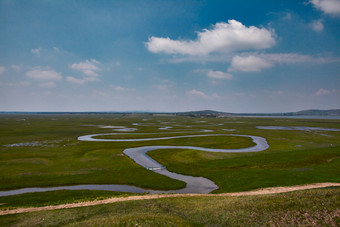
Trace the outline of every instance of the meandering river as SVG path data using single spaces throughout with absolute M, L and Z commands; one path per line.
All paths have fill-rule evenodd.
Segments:
M 162 191 L 150 190 L 128 185 L 117 185 L 113 184 L 107 185 L 86 185 L 64 186 L 44 188 L 34 187 L 36 188 L 28 188 L 6 191 L 0 191 L 0 196 L 5 196 L 25 193 L 30 192 L 40 192 L 66 189 L 69 190 L 78 190 L 82 189 L 93 190 L 101 190 L 140 193 L 144 193 L 147 192 L 152 194 L 157 193 L 209 193 L 219 188 L 214 182 L 206 178 L 189 176 L 168 171 L 165 166 L 163 166 L 147 155 L 147 152 L 154 150 L 165 149 L 190 149 L 211 152 L 256 152 L 266 150 L 269 146 L 265 138 L 256 136 L 232 134 L 213 134 L 195 135 L 177 136 L 153 138 L 129 139 L 105 139 L 95 138 L 93 137 L 112 135 L 117 135 L 117 133 L 108 133 L 104 134 L 96 134 L 81 136 L 77 140 L 91 142 L 133 142 L 142 141 L 163 140 L 179 138 L 201 137 L 212 136 L 234 136 L 247 137 L 252 139 L 255 144 L 256 145 L 251 147 L 238 149 L 218 149 L 190 146 L 147 146 L 130 148 L 126 148 L 123 152 L 125 154 L 138 164 L 156 173 L 167 176 L 174 179 L 186 182 L 186 187 L 182 189 L 176 190 Z

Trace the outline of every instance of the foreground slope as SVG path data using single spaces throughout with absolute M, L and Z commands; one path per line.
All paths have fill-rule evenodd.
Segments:
M 340 222 L 340 188 L 330 188 L 328 189 L 318 189 L 278 194 L 234 197 L 226 196 L 192 197 L 164 198 L 153 200 L 128 201 L 124 202 L 94 206 L 58 210 L 44 211 L 22 214 L 0 216 L 0 223 L 4 226 L 35 226 L 39 225 L 60 226 L 139 226 L 203 226 L 242 226 L 257 225 L 286 226 L 290 225 L 297 226 L 339 226 Z

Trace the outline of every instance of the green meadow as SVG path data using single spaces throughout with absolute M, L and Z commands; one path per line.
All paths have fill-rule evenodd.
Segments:
M 118 133 L 114 135 L 98 136 L 98 138 L 124 139 L 165 137 L 187 135 L 214 134 L 239 134 L 265 137 L 270 147 L 265 151 L 249 153 L 217 153 L 179 149 L 168 149 L 152 151 L 147 154 L 171 171 L 187 175 L 206 177 L 215 182 L 220 188 L 212 193 L 243 191 L 266 187 L 298 185 L 320 182 L 340 182 L 340 131 L 263 130 L 255 126 L 298 126 L 340 129 L 340 120 L 259 118 L 202 118 L 170 116 L 101 114 L 21 115 L 0 115 L 0 191 L 30 187 L 42 187 L 87 184 L 122 184 L 138 186 L 146 189 L 165 190 L 184 188 L 184 183 L 144 169 L 122 153 L 125 148 L 154 145 L 178 145 L 233 149 L 249 147 L 254 145 L 250 138 L 233 136 L 210 136 L 134 142 L 89 142 L 76 140 L 80 136 L 92 134 Z M 0 197 L 0 209 L 11 209 L 19 207 L 51 205 L 129 195 L 125 193 L 81 190 L 77 192 L 71 191 L 60 191 Z M 180 216 L 155 215 L 155 221 L 162 219 L 185 224 Z M 101 126 L 123 126 L 127 128 L 136 128 L 136 131 L 126 132 L 115 131 L 111 128 Z M 150 202 L 136 201 L 123 204 L 150 204 L 163 210 L 168 208 L 159 207 L 158 202 Z M 222 207 L 225 202 L 234 204 L 237 198 L 226 198 L 219 202 Z M 240 198 L 244 204 L 252 201 L 255 203 L 261 197 L 251 198 Z M 318 190 L 312 193 L 329 193 L 333 196 L 339 194 L 337 190 L 323 191 Z M 163 199 L 170 207 L 182 199 Z M 126 214 L 119 218 L 121 224 L 130 219 Z M 197 203 L 207 203 L 210 198 L 201 198 Z M 264 197 L 269 201 L 280 197 Z M 78 208 L 82 210 L 101 209 L 99 208 Z M 94 223 L 103 217 L 95 216 Z M 196 203 L 194 199 L 187 198 L 186 200 Z M 31 216 L 28 213 L 17 217 Z M 190 215 L 200 216 L 199 212 Z M 52 215 L 48 212 L 42 215 Z M 165 126 L 172 127 L 164 130 Z M 152 208 L 148 217 L 152 215 Z M 119 205 L 107 205 L 114 207 Z M 53 211 L 57 213 L 65 211 Z

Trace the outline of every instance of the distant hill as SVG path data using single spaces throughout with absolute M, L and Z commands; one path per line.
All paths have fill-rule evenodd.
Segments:
M 323 110 L 313 109 L 311 110 L 306 110 L 295 112 L 272 113 L 234 113 L 222 112 L 210 110 L 193 111 L 185 112 L 181 112 L 175 113 L 176 115 L 181 116 L 190 116 L 197 117 L 201 116 L 210 117 L 217 117 L 238 116 L 340 116 L 340 109 Z
M 322 115 L 335 116 L 339 116 L 340 114 L 340 109 L 323 110 L 313 109 L 309 110 L 305 110 L 292 113 L 294 115 Z
M 206 110 L 202 110 L 200 111 L 179 112 L 175 114 L 177 115 L 180 116 L 192 116 L 196 117 L 201 116 L 210 117 L 229 116 L 233 115 L 231 113 L 219 112 L 220 111 Z

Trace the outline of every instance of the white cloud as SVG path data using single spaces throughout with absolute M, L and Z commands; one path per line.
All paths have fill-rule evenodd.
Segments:
M 112 88 L 116 91 L 131 91 L 129 92 L 134 91 L 136 90 L 132 88 L 127 88 L 120 86 L 116 85 L 112 85 L 111 83 L 110 88 Z
M 75 63 L 70 66 L 68 66 L 72 69 L 77 70 L 82 72 L 86 75 L 88 76 L 92 76 L 94 77 L 99 76 L 97 72 L 97 71 L 101 71 L 99 70 L 101 69 L 96 66 L 100 64 L 101 63 L 94 59 L 89 60 L 91 61 L 87 60 L 79 63 Z
M 31 84 L 31 83 L 26 81 L 22 81 L 18 84 L 21 86 L 30 86 Z
M 17 71 L 19 71 L 23 68 L 22 67 L 21 65 L 16 65 L 12 64 L 11 67 L 13 69 Z
M 27 77 L 39 80 L 61 80 L 62 78 L 61 74 L 56 72 L 52 70 L 41 70 L 39 66 L 38 68 L 28 71 L 26 74 Z
M 5 67 L 1 66 L 0 67 L 0 75 L 1 75 L 6 71 Z
M 327 14 L 340 16 L 340 1 L 338 0 L 310 0 L 310 3 L 314 5 L 314 7 L 322 11 Z
M 265 68 L 273 67 L 271 66 L 273 65 L 266 60 L 262 58 L 255 56 L 247 56 L 243 57 L 239 56 L 236 56 L 232 58 L 231 66 L 229 69 L 229 71 L 234 71 L 253 72 L 258 72 Z
M 340 58 L 327 58 L 319 57 L 317 58 L 310 55 L 305 55 L 293 53 L 283 54 L 268 54 L 248 53 L 250 54 L 245 54 L 238 56 L 234 56 L 232 59 L 230 68 L 228 70 L 229 72 L 233 71 L 254 72 L 258 72 L 263 69 L 272 67 L 278 64 L 286 64 L 307 63 L 322 64 L 329 63 L 340 62 Z
M 86 77 L 82 79 L 86 81 L 86 82 L 90 82 L 101 81 L 100 79 L 93 77 Z
M 237 50 L 260 49 L 269 48 L 275 44 L 275 35 L 273 31 L 268 30 L 265 28 L 258 28 L 253 26 L 247 27 L 235 20 L 228 20 L 228 24 L 223 22 L 215 24 L 211 30 L 205 29 L 201 32 L 197 32 L 198 37 L 197 40 L 191 40 L 187 41 L 181 40 L 172 40 L 169 38 L 161 38 L 152 36 L 146 44 L 147 49 L 154 53 L 164 52 L 170 54 L 206 55 L 215 52 L 223 52 L 223 53 Z
M 211 78 L 218 79 L 233 79 L 233 75 L 232 74 L 219 71 L 216 71 L 210 70 L 207 72 L 207 76 Z
M 319 32 L 321 32 L 324 28 L 324 26 L 321 19 L 320 20 L 316 20 L 311 23 L 311 27 L 314 31 Z
M 1 84 L 2 85 L 12 87 L 26 87 L 31 85 L 31 83 L 26 81 L 21 81 L 17 83 L 4 83 L 0 82 Z
M 188 91 L 186 92 L 186 96 L 190 98 L 195 98 L 207 100 L 212 100 L 221 99 L 221 97 L 216 93 L 211 94 L 213 95 L 208 95 L 201 91 L 193 89 L 193 90 Z
M 217 93 L 213 93 L 211 97 L 214 99 L 221 99 L 221 98 Z
M 266 60 L 272 63 L 299 63 L 315 61 L 315 60 L 319 61 L 321 59 L 316 59 L 309 55 L 305 55 L 293 53 L 289 53 L 287 54 L 263 54 L 257 55 L 257 56 Z
M 286 15 L 282 18 L 285 20 L 291 20 L 292 18 L 292 17 L 291 13 L 286 13 Z
M 68 76 L 70 77 L 66 77 L 66 80 L 69 82 L 77 84 L 85 84 L 86 82 L 101 81 L 97 78 L 91 77 L 87 77 L 80 79 L 74 77 Z
M 173 85 L 171 84 L 160 84 L 156 86 L 157 90 L 162 91 L 170 91 L 173 87 Z
M 336 90 L 335 89 L 331 90 L 323 89 L 325 88 L 320 88 L 316 93 L 315 91 L 315 95 L 320 96 L 328 95 L 334 93 L 336 93 Z
M 56 83 L 52 81 L 49 82 L 43 83 L 42 83 L 38 86 L 46 88 L 51 88 L 56 87 Z
M 38 53 L 39 55 L 42 50 L 42 48 L 38 48 L 36 49 L 31 49 L 31 52 L 38 55 Z
M 192 97 L 198 97 L 204 99 L 209 99 L 210 97 L 204 93 L 204 92 L 193 89 L 194 90 L 191 90 L 187 92 L 186 93 L 187 96 Z
M 66 80 L 69 82 L 79 84 L 84 84 L 86 81 L 82 79 L 79 79 L 74 77 L 68 76 L 70 77 L 66 77 Z
M 93 91 L 92 89 L 92 94 L 96 96 L 107 96 L 107 93 L 103 92 L 104 91 L 94 89 Z
M 274 94 L 279 95 L 283 95 L 284 93 L 284 92 L 280 90 L 275 92 L 274 93 Z

